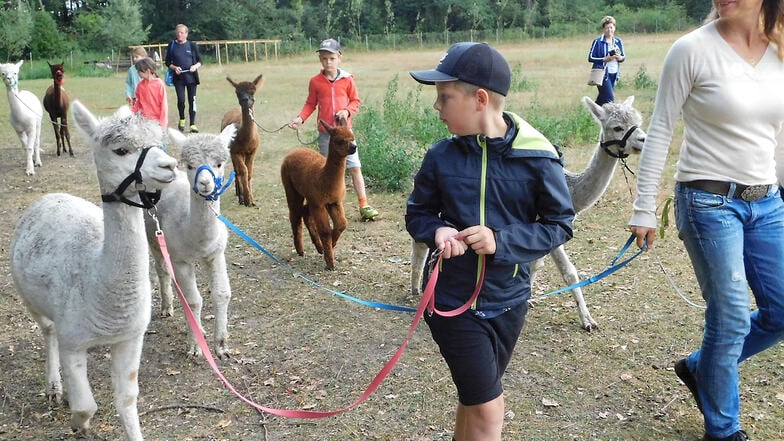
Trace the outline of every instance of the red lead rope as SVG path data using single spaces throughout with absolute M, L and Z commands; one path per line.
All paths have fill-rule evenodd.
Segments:
M 227 389 L 248 405 L 261 411 L 283 417 L 291 418 L 310 419 L 323 418 L 342 413 L 355 407 L 370 396 L 380 385 L 391 371 L 402 355 L 425 311 L 433 312 L 445 316 L 455 316 L 467 310 L 475 301 L 479 293 L 484 275 L 484 255 L 482 259 L 481 278 L 471 299 L 463 307 L 450 311 L 445 312 L 435 309 L 433 302 L 435 285 L 438 277 L 438 267 L 441 261 L 440 257 L 426 286 L 405 340 L 401 346 L 373 379 L 361 396 L 352 403 L 341 409 L 330 411 L 311 411 L 282 409 L 272 408 L 260 405 L 239 393 L 220 371 L 193 313 L 175 277 L 173 268 L 163 232 L 159 230 L 155 234 L 168 271 L 171 276 L 182 304 L 189 326 L 199 345 L 207 362 Z

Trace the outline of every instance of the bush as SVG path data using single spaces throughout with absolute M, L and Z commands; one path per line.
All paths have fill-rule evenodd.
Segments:
M 405 99 L 399 96 L 397 75 L 388 83 L 383 104 L 383 110 L 372 106 L 367 106 L 357 116 L 354 122 L 361 154 L 363 173 L 369 186 L 377 185 L 387 191 L 397 191 L 410 188 L 414 173 L 418 168 L 425 151 L 434 141 L 448 136 L 447 130 L 430 106 L 424 106 L 421 101 L 421 85 L 413 92 L 408 93 Z

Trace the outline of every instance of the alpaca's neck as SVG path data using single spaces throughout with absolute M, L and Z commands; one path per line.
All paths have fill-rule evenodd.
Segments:
M 321 179 L 322 185 L 332 185 L 334 188 L 345 187 L 345 183 L 344 178 L 346 167 L 347 158 L 338 156 L 338 155 L 332 153 L 335 149 L 330 146 L 330 152 L 327 157 L 323 168 L 321 171 Z
M 59 102 L 61 95 L 61 88 L 57 81 L 55 79 L 53 82 L 53 95 L 56 102 Z
M 255 123 L 253 119 L 252 112 L 252 108 L 245 106 L 241 106 L 242 113 L 242 123 L 238 131 L 244 134 L 251 133 L 255 128 Z
M 97 265 L 101 268 L 100 272 L 106 283 L 106 286 L 130 292 L 139 291 L 137 286 L 122 287 L 130 282 L 147 280 L 149 270 L 148 251 L 142 209 L 118 202 L 102 203 L 103 213 L 104 240 L 102 249 L 98 257 Z
M 575 210 L 578 213 L 595 204 L 606 190 L 610 183 L 614 174 L 618 160 L 610 156 L 602 149 L 600 144 L 603 136 L 603 131 L 600 135 L 600 139 L 588 164 L 582 172 L 574 173 L 567 172 L 567 181 Z
M 189 212 L 187 220 L 187 227 L 183 230 L 190 231 L 198 231 L 202 233 L 205 238 L 214 236 L 210 233 L 218 228 L 218 224 L 215 213 L 220 214 L 220 199 L 213 202 L 207 201 L 201 196 L 191 191 Z

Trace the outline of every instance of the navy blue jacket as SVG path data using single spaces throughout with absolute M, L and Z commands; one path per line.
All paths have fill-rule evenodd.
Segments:
M 605 68 L 604 58 L 609 54 L 609 45 L 606 41 L 603 34 L 593 40 L 591 47 L 588 54 L 588 62 L 592 63 L 592 68 Z M 619 51 L 622 58 L 619 61 L 619 68 L 618 73 L 620 73 L 620 65 L 625 59 L 625 53 L 623 47 L 622 40 L 618 37 L 614 36 L 614 42 Z
M 488 139 L 481 135 L 445 138 L 430 147 L 415 178 L 414 189 L 407 202 L 406 228 L 414 240 L 428 244 L 432 252 L 435 248 L 434 239 L 436 228 L 451 225 L 459 231 L 469 226 L 484 225 L 495 231 L 496 254 L 487 256 L 484 284 L 473 311 L 481 317 L 493 317 L 530 299 L 530 262 L 545 255 L 571 238 L 574 211 L 564 175 L 563 166 L 557 151 L 544 136 L 515 114 L 507 112 L 503 114 L 509 128 L 504 138 Z M 441 309 L 453 309 L 463 305 L 471 297 L 477 280 L 479 259 L 470 247 L 464 255 L 443 260 L 435 294 L 436 306 Z

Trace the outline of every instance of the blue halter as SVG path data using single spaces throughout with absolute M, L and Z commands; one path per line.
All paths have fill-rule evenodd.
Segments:
M 197 187 L 198 184 L 197 179 L 202 170 L 207 170 L 212 175 L 215 185 L 213 192 L 207 195 L 202 195 L 207 201 L 214 201 L 218 199 L 233 182 L 235 175 L 234 171 L 231 172 L 228 180 L 224 186 L 223 183 L 223 176 L 219 177 L 215 175 L 211 167 L 207 165 L 201 165 L 195 174 L 194 180 L 193 191 L 198 194 L 200 194 Z

